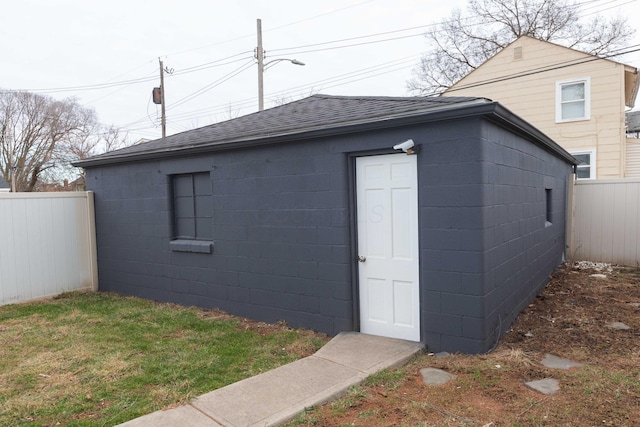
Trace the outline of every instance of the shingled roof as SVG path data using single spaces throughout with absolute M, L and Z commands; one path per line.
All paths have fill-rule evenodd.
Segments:
M 292 136 L 301 137 L 316 133 L 344 132 L 346 128 L 384 122 L 400 118 L 424 114 L 429 112 L 460 107 L 464 105 L 489 102 L 481 98 L 459 97 L 367 97 L 333 96 L 317 94 L 300 100 L 230 120 L 217 123 L 89 158 L 75 163 L 76 166 L 87 166 L 131 160 L 152 155 L 158 157 L 165 153 L 180 151 L 192 151 L 197 148 L 205 149 L 209 147 L 252 142 Z
M 557 153 L 571 162 L 576 161 L 569 154 L 541 132 L 497 103 L 484 98 L 464 97 L 392 97 L 332 96 L 318 94 L 270 109 L 151 141 L 138 144 L 76 162 L 74 166 L 86 167 L 162 158 L 179 154 L 196 154 L 218 150 L 230 149 L 261 144 L 311 139 L 320 137 L 408 125 L 430 121 L 450 119 L 478 115 L 487 115 L 508 125 L 514 131 L 525 135 L 533 142 Z

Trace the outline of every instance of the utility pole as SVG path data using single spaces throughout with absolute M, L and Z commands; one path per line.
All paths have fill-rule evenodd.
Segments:
M 162 138 L 166 138 L 166 122 L 165 107 L 164 72 L 163 63 L 159 57 L 160 75 L 160 85 L 161 107 L 161 118 Z
M 255 57 L 258 63 L 258 91 L 259 111 L 264 111 L 264 78 L 265 66 L 268 67 L 273 65 L 281 61 L 286 61 L 296 65 L 304 66 L 304 63 L 296 59 L 280 58 L 271 60 L 265 64 L 264 61 L 265 55 L 265 51 L 263 50 L 262 37 L 261 19 L 257 19 L 257 46 L 255 50 Z
M 258 83 L 259 111 L 264 111 L 264 89 L 263 85 L 264 63 L 264 54 L 262 42 L 262 38 L 261 19 L 257 19 L 257 39 L 256 58 L 258 62 Z

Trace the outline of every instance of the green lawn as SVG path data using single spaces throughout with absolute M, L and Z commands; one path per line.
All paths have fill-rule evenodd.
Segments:
M 26 304 L 0 306 L 0 425 L 23 426 L 111 426 L 166 407 L 186 402 L 196 396 L 311 354 L 327 341 L 327 337 L 308 331 L 291 329 L 283 325 L 269 325 L 236 318 L 217 311 L 208 311 L 104 293 L 68 293 L 53 299 Z

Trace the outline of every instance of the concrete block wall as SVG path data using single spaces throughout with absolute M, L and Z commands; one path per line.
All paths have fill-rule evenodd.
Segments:
M 466 136 L 424 144 L 420 159 L 420 197 L 422 293 L 422 318 L 425 340 L 433 351 L 457 351 L 476 353 L 488 351 L 519 313 L 547 282 L 548 275 L 561 263 L 564 249 L 566 180 L 571 172 L 571 166 L 539 147 L 490 122 L 479 120 L 474 123 L 466 123 L 467 130 L 477 127 Z M 551 190 L 551 223 L 547 223 L 546 189 Z
M 564 247 L 565 183 L 571 167 L 543 149 L 480 117 L 350 134 L 328 138 L 215 152 L 208 155 L 87 168 L 87 188 L 95 192 L 98 257 L 101 289 L 159 300 L 222 309 L 231 313 L 266 321 L 284 320 L 293 326 L 303 326 L 331 334 L 358 329 L 356 269 L 352 190 L 355 156 L 392 152 L 390 147 L 411 137 L 421 147 L 418 157 L 421 306 L 422 338 L 431 351 L 486 352 L 545 283 L 548 275 L 560 262 Z M 209 171 L 213 185 L 213 253 L 191 253 L 172 250 L 170 178 L 173 174 Z M 552 189 L 552 224 L 546 225 L 546 188 Z
M 285 320 L 293 326 L 304 326 L 332 334 L 353 329 L 351 273 L 349 262 L 349 221 L 347 199 L 345 195 L 346 157 L 329 153 L 327 143 L 292 144 L 225 152 L 202 156 L 87 169 L 87 185 L 96 192 L 96 220 L 101 290 L 131 294 L 152 299 L 211 308 L 217 307 L 235 314 L 265 321 Z M 170 175 L 203 171 L 210 172 L 213 192 L 213 251 L 207 254 L 171 250 Z
M 490 186 L 493 193 L 487 204 L 488 210 L 485 220 L 489 279 L 486 289 L 486 327 L 494 326 L 496 331 L 483 346 L 488 350 L 500 332 L 504 333 L 517 316 L 539 292 L 548 281 L 550 273 L 562 262 L 565 248 L 567 182 L 572 172 L 571 165 L 538 146 L 533 145 L 522 138 L 514 138 L 504 129 L 485 122 L 484 130 L 487 159 L 494 159 L 489 165 Z

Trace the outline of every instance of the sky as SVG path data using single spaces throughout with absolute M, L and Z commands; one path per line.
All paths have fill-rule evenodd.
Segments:
M 74 97 L 82 105 L 95 110 L 101 123 L 122 128 L 131 143 L 142 138 L 155 139 L 161 136 L 160 107 L 152 102 L 152 88 L 160 85 L 159 59 L 164 63 L 166 117 L 168 135 L 255 112 L 258 108 L 258 70 L 254 55 L 257 39 L 257 19 L 261 19 L 266 69 L 264 76 L 265 109 L 317 93 L 336 95 L 410 96 L 407 85 L 422 54 L 431 48 L 422 34 L 431 26 L 448 18 L 454 8 L 466 8 L 466 0 L 263 0 L 170 0 L 55 0 L 19 0 L 3 4 L 0 28 L 0 89 L 27 90 L 60 99 Z M 585 15 L 621 13 L 633 17 L 640 8 L 640 0 L 580 0 Z M 640 54 L 636 52 L 618 60 L 640 68 Z M 293 65 L 286 59 L 304 62 L 304 66 Z M 637 33 L 632 45 L 640 43 Z

